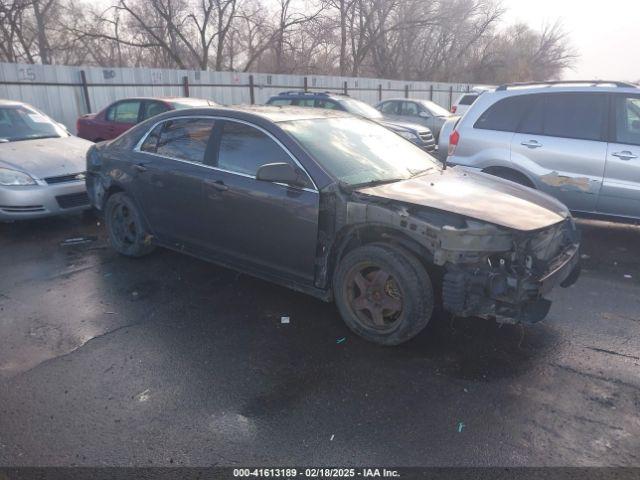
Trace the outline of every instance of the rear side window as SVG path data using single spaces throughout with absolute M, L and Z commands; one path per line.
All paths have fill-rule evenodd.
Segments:
M 107 112 L 107 120 L 119 123 L 137 123 L 141 102 L 139 101 L 123 101 L 111 106 Z
M 307 98 L 305 99 L 297 99 L 294 101 L 294 105 L 302 107 L 306 107 L 313 108 L 314 106 L 315 101 L 312 97 L 311 99 Z
M 292 100 L 288 99 L 270 99 L 268 103 L 269 105 L 280 106 L 288 106 L 292 104 Z
M 460 105 L 472 105 L 477 98 L 477 95 L 465 95 L 460 98 L 460 99 L 458 103 Z
M 578 93 L 564 93 L 547 95 L 545 101 L 543 125 L 543 134 L 549 136 L 598 141 L 603 139 L 603 134 L 607 102 L 605 94 Z
M 490 107 L 479 117 L 473 128 L 510 132 L 515 132 L 525 111 L 530 103 L 530 99 L 533 95 L 524 95 L 505 98 L 497 102 Z
M 199 163 L 203 163 L 207 146 L 214 124 L 214 120 L 206 118 L 181 118 L 183 119 L 169 120 L 163 123 L 163 127 L 158 136 L 156 151 L 158 155 Z M 142 146 L 142 149 L 151 148 L 151 145 L 147 146 L 146 140 Z M 155 133 L 155 128 L 149 136 Z
M 263 132 L 251 126 L 241 123 L 226 121 L 223 126 L 218 156 L 218 167 L 228 171 L 255 176 L 259 167 L 268 163 L 285 162 L 294 165 L 286 152 L 271 138 Z

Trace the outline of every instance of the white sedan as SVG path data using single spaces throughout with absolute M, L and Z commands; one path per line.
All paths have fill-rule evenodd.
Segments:
M 19 219 L 29 219 L 77 212 L 90 208 L 85 186 L 86 152 L 93 143 L 71 135 L 64 127 L 33 107 L 20 102 L 0 100 L 0 221 L 11 221 Z

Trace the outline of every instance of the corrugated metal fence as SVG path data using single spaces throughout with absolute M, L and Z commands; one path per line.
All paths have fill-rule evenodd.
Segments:
M 271 96 L 283 90 L 296 90 L 346 92 L 353 97 L 373 105 L 381 99 L 400 97 L 431 99 L 448 109 L 459 94 L 470 90 L 471 85 L 427 82 L 406 82 L 394 80 L 329 76 L 312 76 L 161 69 L 81 67 L 0 63 L 0 99 L 18 100 L 31 104 L 65 125 L 74 133 L 76 118 L 85 113 L 96 112 L 118 99 L 134 96 L 187 96 L 210 99 L 225 105 L 263 103 Z

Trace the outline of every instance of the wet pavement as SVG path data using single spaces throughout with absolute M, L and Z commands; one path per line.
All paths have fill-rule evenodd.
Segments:
M 439 312 L 422 334 L 402 347 L 383 348 L 358 339 L 343 325 L 333 305 L 163 249 L 137 261 L 120 257 L 108 248 L 103 228 L 90 219 L 75 217 L 0 225 L 0 465 L 227 465 L 391 465 L 396 466 L 459 465 L 640 465 L 640 227 L 583 221 L 583 275 L 576 286 L 553 293 L 554 303 L 546 321 L 534 326 L 504 326 L 478 319 L 452 319 Z M 89 240 L 69 245 L 64 240 L 79 238 Z M 290 317 L 290 324 L 281 323 L 282 315 Z

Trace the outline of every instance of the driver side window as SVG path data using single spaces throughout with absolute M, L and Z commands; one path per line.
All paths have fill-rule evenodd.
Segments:
M 225 121 L 222 128 L 218 158 L 217 167 L 227 171 L 255 177 L 258 169 L 263 165 L 271 163 L 288 163 L 297 169 L 298 167 L 288 154 L 268 135 L 254 127 L 241 123 L 230 121 Z
M 403 102 L 401 115 L 412 116 L 417 116 L 419 113 L 419 109 L 417 104 L 413 102 Z

